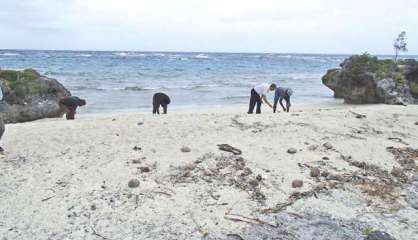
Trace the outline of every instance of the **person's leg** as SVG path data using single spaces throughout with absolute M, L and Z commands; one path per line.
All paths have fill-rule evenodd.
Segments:
M 68 108 L 67 109 L 66 119 L 68 120 L 74 120 L 75 118 L 75 109 L 70 107 Z
M 159 105 L 154 102 L 153 105 L 153 114 L 156 114 L 158 110 L 159 106 Z
M 249 107 L 248 114 L 252 114 L 256 103 L 256 96 L 258 95 L 253 88 L 251 91 L 251 93 Z
M 262 102 L 261 98 L 257 93 L 256 102 L 257 105 L 256 114 L 261 114 L 261 108 Z
M 290 103 L 290 96 L 286 95 L 288 96 L 285 96 L 286 104 L 287 112 L 289 112 L 291 104 Z
M 163 114 L 167 114 L 167 104 L 162 104 L 163 110 Z

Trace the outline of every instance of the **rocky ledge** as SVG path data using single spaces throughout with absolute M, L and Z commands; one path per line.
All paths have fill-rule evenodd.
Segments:
M 323 84 L 334 91 L 335 98 L 343 98 L 345 103 L 354 104 L 369 104 L 373 103 L 396 104 L 418 104 L 418 65 L 417 61 L 413 59 L 394 61 L 390 59 L 381 60 L 368 54 L 355 55 L 346 59 L 340 64 L 341 68 L 328 70 L 322 79 Z
M 6 70 L 0 70 L 0 86 L 3 96 L 2 100 L 0 102 L 0 112 L 2 115 L 5 123 L 11 123 L 31 121 L 44 118 L 58 117 L 62 116 L 63 112 L 58 103 L 60 98 L 71 95 L 71 93 L 61 84 L 56 80 L 41 75 L 33 69 L 27 69 L 22 71 Z

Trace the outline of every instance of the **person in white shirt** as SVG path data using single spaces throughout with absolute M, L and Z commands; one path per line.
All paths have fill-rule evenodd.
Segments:
M 261 113 L 261 105 L 263 101 L 271 108 L 273 108 L 273 107 L 269 102 L 266 97 L 266 96 L 270 91 L 274 91 L 276 88 L 276 84 L 270 84 L 264 83 L 256 86 L 251 90 L 251 94 L 249 106 L 248 114 L 252 114 L 254 109 L 255 105 L 257 105 L 256 111 L 257 115 Z

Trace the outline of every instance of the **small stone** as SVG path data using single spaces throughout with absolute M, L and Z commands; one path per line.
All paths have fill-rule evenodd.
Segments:
M 414 125 L 418 125 L 418 121 L 414 123 L 416 124 Z
M 181 149 L 181 152 L 187 153 L 185 152 L 191 152 L 191 149 L 189 147 L 185 146 L 184 145 Z
M 396 240 L 396 239 L 387 233 L 382 231 L 373 231 L 366 235 L 366 237 L 365 240 Z
M 329 157 L 325 156 L 321 158 L 323 159 L 321 160 L 329 160 Z
M 137 125 L 140 126 L 144 124 L 144 122 L 138 122 Z
M 403 177 L 404 175 L 402 169 L 399 168 L 394 166 L 391 171 L 391 175 L 395 177 Z
M 132 162 L 134 164 L 140 164 L 142 162 L 141 159 L 133 159 Z
M 128 181 L 128 186 L 131 188 L 135 188 L 139 186 L 140 184 L 139 180 L 135 178 L 133 178 Z
M 303 181 L 298 179 L 294 180 L 292 182 L 292 188 L 299 188 L 303 186 Z
M 297 153 L 297 149 L 293 148 L 290 148 L 286 151 L 290 154 L 294 154 Z
M 95 204 L 92 204 L 90 208 L 92 211 L 96 210 L 97 208 Z
M 139 167 L 140 171 L 143 172 L 147 173 L 150 172 L 150 168 L 146 166 L 142 167 Z
M 142 150 L 142 148 L 137 146 L 136 145 L 133 149 L 133 150 L 138 151 Z
M 322 171 L 321 174 L 322 177 L 328 177 L 329 176 L 329 172 L 327 171 Z
M 328 150 L 333 148 L 332 144 L 328 142 L 327 142 L 322 145 Z
M 261 174 L 258 174 L 256 177 L 257 182 L 258 181 L 262 181 L 263 178 L 262 178 Z
M 315 178 L 319 176 L 320 176 L 320 171 L 318 167 L 312 167 L 310 170 L 310 176 Z

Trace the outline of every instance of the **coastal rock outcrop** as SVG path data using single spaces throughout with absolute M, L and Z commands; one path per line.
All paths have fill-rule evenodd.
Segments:
M 0 86 L 3 96 L 2 100 L 0 102 L 0 112 L 2 115 L 5 123 L 11 123 L 31 121 L 44 118 L 60 117 L 65 112 L 60 107 L 58 103 L 60 98 L 71 95 L 71 93 L 61 84 L 56 80 L 41 75 L 36 71 L 32 69 L 27 69 L 22 71 L 8 70 L 0 70 Z
M 418 104 L 418 63 L 414 60 L 401 60 L 397 62 L 390 59 L 381 60 L 368 54 L 362 55 L 355 55 L 346 59 L 340 64 L 341 69 L 329 69 L 322 79 L 322 83 L 334 91 L 334 97 L 339 98 L 343 98 L 345 103 L 356 104 L 384 103 L 387 104 Z

